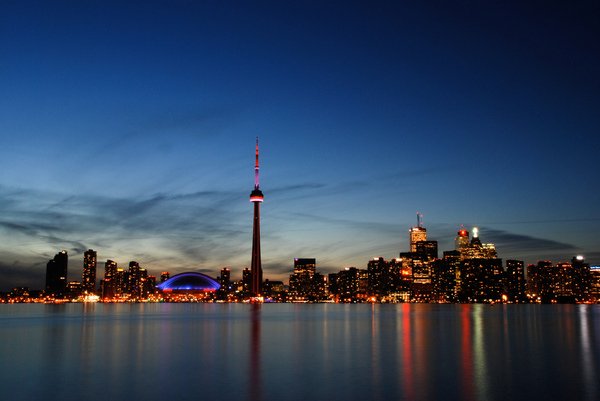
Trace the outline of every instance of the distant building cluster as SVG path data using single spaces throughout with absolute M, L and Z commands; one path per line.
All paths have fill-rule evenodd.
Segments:
M 477 228 L 473 228 L 471 233 L 462 227 L 457 233 L 454 250 L 446 251 L 439 258 L 437 241 L 428 240 L 427 231 L 420 223 L 409 230 L 410 251 L 400 253 L 399 257 L 388 260 L 378 257 L 369 260 L 365 268 L 350 267 L 327 275 L 318 272 L 316 258 L 295 258 L 288 283 L 266 279 L 261 283 L 260 294 L 266 302 L 329 302 L 350 303 L 373 302 L 460 303 L 571 303 L 600 302 L 600 267 L 589 266 L 581 256 L 573 257 L 570 262 L 553 263 L 544 260 L 526 267 L 521 260 L 508 260 L 504 263 L 498 256 L 494 244 L 481 243 Z M 257 296 L 253 286 L 251 269 L 245 268 L 239 281 L 232 280 L 230 267 L 222 268 L 219 277 L 212 278 L 198 272 L 184 273 L 172 276 L 166 271 L 161 273 L 159 281 L 136 261 L 129 262 L 126 268 L 119 267 L 116 261 L 108 260 L 104 263 L 104 277 L 97 281 L 97 252 L 91 249 L 84 252 L 81 281 L 68 281 L 68 251 L 60 251 L 47 263 L 45 289 L 31 292 L 28 288 L 16 288 L 0 297 L 5 302 L 246 302 Z
M 232 281 L 230 268 L 223 268 L 216 280 L 198 272 L 182 273 L 171 277 L 168 272 L 161 272 L 160 283 L 135 261 L 129 262 L 128 269 L 119 268 L 114 260 L 105 261 L 105 274 L 97 288 L 97 252 L 90 249 L 84 253 L 82 281 L 68 281 L 68 256 L 66 251 L 59 252 L 47 265 L 45 290 L 32 292 L 27 288 L 14 288 L 9 294 L 0 294 L 0 300 L 5 302 L 160 302 L 360 302 L 477 303 L 517 303 L 600 302 L 600 267 L 591 267 L 579 255 L 570 262 L 554 264 L 548 261 L 541 261 L 525 269 L 523 261 L 507 260 L 505 266 L 497 254 L 495 245 L 480 242 L 478 228 L 473 228 L 471 237 L 466 229 L 461 227 L 455 240 L 455 250 L 445 251 L 440 259 L 437 241 L 428 240 L 426 228 L 422 225 L 422 215 L 417 212 L 417 225 L 409 230 L 410 249 L 391 260 L 378 257 L 369 261 L 365 270 L 352 266 L 326 276 L 316 271 L 316 258 L 295 258 L 288 285 L 280 281 L 263 280 L 260 240 L 260 209 L 264 196 L 259 184 L 259 146 L 257 137 L 255 149 L 254 186 L 249 199 L 253 206 L 253 228 L 251 266 L 243 270 L 241 280 Z

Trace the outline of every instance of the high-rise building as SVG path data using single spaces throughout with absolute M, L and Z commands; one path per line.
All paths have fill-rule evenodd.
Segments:
M 82 289 L 84 293 L 92 294 L 95 293 L 96 287 L 96 278 L 97 256 L 97 252 L 89 248 L 84 254 L 83 266 L 82 283 Z
M 105 270 L 102 288 L 102 299 L 110 299 L 115 297 L 117 293 L 117 272 L 118 266 L 116 262 L 110 259 L 105 262 Z
M 391 276 L 390 278 L 389 263 L 382 257 L 376 257 L 369 261 L 367 266 L 368 278 L 368 289 L 369 295 L 377 297 L 379 300 L 389 294 Z
M 128 291 L 132 299 L 140 299 L 142 296 L 142 270 L 138 262 L 134 261 L 130 261 L 129 265 L 128 278 Z
M 461 226 L 459 230 L 455 239 L 455 250 L 456 250 L 462 253 L 465 249 L 466 248 L 470 245 L 469 232 Z
M 572 268 L 573 295 L 576 302 L 585 302 L 591 300 L 591 292 L 592 278 L 590 266 L 585 261 L 584 256 L 574 256 L 571 262 Z
M 426 228 L 417 226 L 418 227 L 414 227 L 410 228 L 409 232 L 410 242 L 410 251 L 413 252 L 417 252 L 417 242 L 424 241 L 428 240 L 427 239 L 427 233 Z
M 294 273 L 296 274 L 307 275 L 311 277 L 315 274 L 316 270 L 316 258 L 294 258 Z
M 416 241 L 416 250 L 415 252 L 424 256 L 428 259 L 433 260 L 438 258 L 438 241 Z
M 482 243 L 479 237 L 479 229 L 476 227 L 472 228 L 473 236 L 469 242 L 468 232 L 463 229 L 459 230 L 456 240 L 456 249 L 461 253 L 461 259 L 485 259 L 496 258 L 497 256 L 495 245 L 490 243 Z
M 54 258 L 50 260 L 47 265 L 46 278 L 46 292 L 56 295 L 64 295 L 67 289 L 67 278 L 68 258 L 67 251 L 63 250 L 54 256 Z
M 222 268 L 220 273 L 220 277 L 219 281 L 222 287 L 228 288 L 230 286 L 231 282 L 231 270 L 228 268 Z
M 166 281 L 170 278 L 170 273 L 167 271 L 162 271 L 160 277 L 160 282 L 162 283 Z
M 251 290 L 252 286 L 252 273 L 250 269 L 248 268 L 244 268 L 242 272 L 242 279 L 243 291 L 248 294 Z
M 227 300 L 229 294 L 232 293 L 233 288 L 231 280 L 231 270 L 228 268 L 222 268 L 220 274 L 219 279 L 218 277 L 217 282 L 222 286 L 218 289 L 216 293 L 219 300 Z
M 324 299 L 326 295 L 325 281 L 325 277 L 316 271 L 316 258 L 294 258 L 294 270 L 289 279 L 289 299 L 292 301 L 318 301 Z
M 115 295 L 120 297 L 129 292 L 129 273 L 122 268 L 117 268 L 115 279 Z
M 255 152 L 255 181 L 254 188 L 250 195 L 250 201 L 254 204 L 253 231 L 251 265 L 251 292 L 253 296 L 259 296 L 261 293 L 261 288 L 263 279 L 263 275 L 261 261 L 260 232 L 260 204 L 263 202 L 264 198 L 263 194 L 259 186 L 259 150 L 258 139 L 257 137 Z
M 473 258 L 471 259 L 463 259 L 460 264 L 460 287 L 458 290 L 458 298 L 459 302 L 472 303 L 492 303 L 501 302 L 504 291 L 504 272 L 502 264 L 502 259 L 496 258 Z
M 590 266 L 590 298 L 592 302 L 600 303 L 600 266 Z
M 433 298 L 436 302 L 445 303 L 454 303 L 457 299 L 457 285 L 460 286 L 460 253 L 455 250 L 451 251 L 443 251 L 443 259 L 434 261 L 433 266 L 433 273 L 432 277 L 433 285 Z
M 417 242 L 422 241 L 427 241 L 427 233 L 426 228 L 423 227 L 422 222 L 422 215 L 417 212 L 417 226 L 411 227 L 409 231 L 410 247 L 410 252 L 417 252 Z
M 549 303 L 554 297 L 554 285 L 553 285 L 555 273 L 555 269 L 551 261 L 538 261 L 537 265 L 528 265 L 527 270 L 527 292 L 529 299 L 535 302 Z
M 524 263 L 523 261 L 515 260 L 506 260 L 506 293 L 508 302 L 521 303 L 527 301 L 526 292 L 526 285 Z
M 356 302 L 361 299 L 361 285 L 360 281 L 361 277 L 359 269 L 352 266 L 341 271 L 334 276 L 329 274 L 330 280 L 330 285 L 329 290 L 333 297 L 339 302 Z

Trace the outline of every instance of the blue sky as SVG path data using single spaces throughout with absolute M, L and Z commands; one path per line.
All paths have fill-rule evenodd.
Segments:
M 326 273 L 350 266 L 364 267 L 371 256 L 395 257 L 408 248 L 408 230 L 420 210 L 431 238 L 440 241 L 440 250 L 450 250 L 459 225 L 480 227 L 482 241 L 496 243 L 501 258 L 566 260 L 581 253 L 593 264 L 600 263 L 598 166 L 600 110 L 599 6 L 593 2 L 558 5 L 541 2 L 418 2 L 255 2 L 129 1 L 2 2 L 0 29 L 0 290 L 19 285 L 43 288 L 46 261 L 63 248 L 70 254 L 70 279 L 80 279 L 83 250 L 97 249 L 99 260 L 114 259 L 122 266 L 135 259 L 151 272 L 199 270 L 214 275 L 228 265 L 237 277 L 250 262 L 253 162 L 255 136 L 261 139 L 262 235 L 264 276 L 284 280 L 291 270 L 293 257 L 316 257 L 319 268 Z

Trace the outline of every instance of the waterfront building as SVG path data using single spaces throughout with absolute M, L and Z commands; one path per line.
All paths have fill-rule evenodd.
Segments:
M 527 266 L 527 295 L 530 300 L 534 302 L 550 302 L 554 295 L 552 282 L 554 281 L 554 269 L 551 261 L 539 261 L 534 265 L 532 264 Z
M 174 275 L 164 282 L 157 285 L 156 287 L 165 300 L 174 302 L 195 300 L 204 301 L 212 299 L 216 291 L 220 288 L 220 284 L 212 278 L 204 274 L 197 272 L 187 272 Z
M 105 270 L 104 277 L 102 281 L 102 299 L 111 299 L 115 297 L 117 293 L 117 272 L 118 266 L 116 262 L 110 259 L 105 262 Z
M 140 299 L 142 296 L 142 269 L 137 261 L 130 261 L 129 266 L 127 281 L 127 292 L 130 296 L 131 299 Z
M 252 274 L 250 269 L 248 268 L 244 268 L 242 272 L 242 282 L 243 290 L 244 294 L 249 294 L 251 290 L 252 286 Z
M 454 250 L 452 251 L 443 251 L 443 259 L 435 260 L 432 265 L 433 267 L 432 281 L 433 291 L 432 300 L 441 303 L 452 303 L 457 301 L 457 283 L 460 283 L 460 255 L 459 251 Z
M 590 300 L 593 302 L 600 303 L 600 266 L 590 266 Z
M 84 252 L 83 266 L 82 281 L 81 283 L 82 287 L 82 292 L 90 294 L 94 294 L 96 290 L 96 278 L 97 256 L 97 252 L 91 249 Z
M 592 279 L 590 267 L 588 263 L 586 263 L 584 257 L 579 255 L 574 257 L 571 262 L 572 268 L 573 295 L 576 302 L 585 302 L 591 300 L 591 285 Z
M 501 302 L 504 291 L 504 272 L 502 264 L 502 259 L 496 258 L 476 258 L 472 259 L 465 259 L 461 261 L 459 269 L 460 269 L 461 284 L 458 290 L 458 301 L 468 303 L 490 303 Z
M 375 257 L 367 263 L 368 283 L 368 291 L 369 295 L 375 297 L 379 300 L 388 295 L 391 285 L 392 278 L 390 274 L 389 264 L 385 260 L 383 257 Z
M 329 276 L 329 291 L 337 302 L 356 302 L 361 299 L 360 286 L 360 279 L 359 270 L 355 267 L 348 267 L 336 274 Z
M 54 255 L 56 256 L 47 263 L 46 276 L 46 291 L 50 294 L 58 296 L 66 295 L 67 286 L 68 255 L 66 249 Z
M 288 300 L 297 302 L 308 301 L 316 301 L 326 299 L 325 277 L 321 274 L 316 272 L 316 258 L 294 258 L 294 268 L 293 272 L 290 276 L 289 283 L 289 287 Z
M 526 289 L 526 284 L 524 262 L 517 260 L 506 260 L 506 294 L 508 302 L 519 303 L 527 302 Z

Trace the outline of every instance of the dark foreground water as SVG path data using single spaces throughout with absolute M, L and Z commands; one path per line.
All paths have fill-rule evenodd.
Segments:
M 204 304 L 71 304 L 67 305 L 0 305 L 0 400 L 13 400 L 345 400 L 600 400 L 600 306 L 570 305 L 334 305 L 330 304 L 310 305 L 272 304 L 261 305 Z

